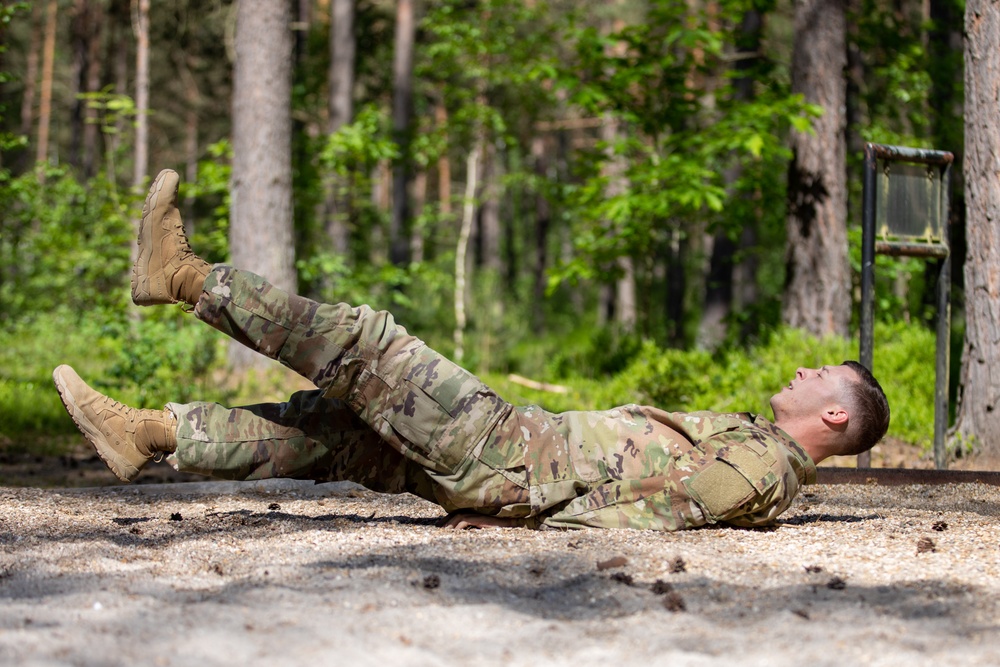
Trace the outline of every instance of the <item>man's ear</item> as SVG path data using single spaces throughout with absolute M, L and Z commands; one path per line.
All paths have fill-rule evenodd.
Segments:
M 825 424 L 834 431 L 842 431 L 846 430 L 849 420 L 849 415 L 846 409 L 839 405 L 831 405 L 822 412 L 822 418 Z

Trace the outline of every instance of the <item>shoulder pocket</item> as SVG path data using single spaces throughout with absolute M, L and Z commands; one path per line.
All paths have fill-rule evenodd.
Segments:
M 758 494 L 763 494 L 778 480 L 766 459 L 770 457 L 751 448 L 741 447 L 726 447 L 716 451 L 716 459 L 703 470 L 693 475 L 685 482 L 694 499 L 702 505 L 713 519 L 724 519 L 736 509 Z

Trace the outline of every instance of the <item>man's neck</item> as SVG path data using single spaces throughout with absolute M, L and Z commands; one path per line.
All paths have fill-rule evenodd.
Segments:
M 818 432 L 814 425 L 799 421 L 776 420 L 774 424 L 790 435 L 810 457 L 815 465 L 833 455 L 826 433 Z

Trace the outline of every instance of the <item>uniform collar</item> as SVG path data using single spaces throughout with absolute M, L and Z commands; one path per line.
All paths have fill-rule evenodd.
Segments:
M 760 415 L 754 415 L 754 424 L 771 432 L 782 441 L 791 455 L 788 459 L 794 470 L 801 484 L 812 484 L 816 483 L 817 472 L 816 465 L 808 454 L 790 435 L 770 421 Z

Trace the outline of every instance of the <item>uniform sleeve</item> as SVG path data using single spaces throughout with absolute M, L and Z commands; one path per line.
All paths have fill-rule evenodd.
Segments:
M 708 518 L 682 486 L 678 487 L 667 478 L 657 477 L 632 481 L 612 481 L 604 484 L 585 495 L 578 497 L 543 519 L 543 525 L 551 527 L 575 528 L 590 527 L 673 531 L 698 527 L 708 522 Z
M 798 479 L 777 445 L 769 447 L 758 439 L 737 439 L 716 451 L 715 458 L 701 473 L 690 480 L 687 485 L 695 501 L 704 507 L 712 523 L 722 523 L 742 527 L 759 527 L 772 523 L 791 503 L 798 490 Z
M 789 489 L 779 463 L 767 448 L 757 443 L 732 442 L 719 448 L 710 459 L 693 471 L 673 470 L 664 476 L 636 481 L 615 481 L 607 483 L 585 495 L 575 499 L 544 519 L 544 525 L 558 527 L 599 527 L 673 531 L 720 523 L 743 527 L 766 526 L 788 507 L 797 487 Z

